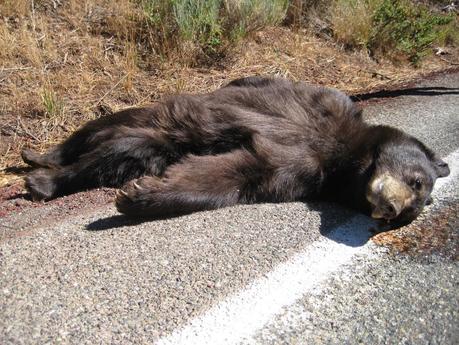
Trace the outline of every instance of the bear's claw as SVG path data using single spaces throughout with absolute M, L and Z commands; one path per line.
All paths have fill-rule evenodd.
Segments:
M 146 176 L 129 182 L 122 188 L 118 190 L 116 193 L 115 205 L 119 212 L 129 215 L 147 215 L 153 204 L 158 192 L 161 190 L 162 182 L 158 177 Z

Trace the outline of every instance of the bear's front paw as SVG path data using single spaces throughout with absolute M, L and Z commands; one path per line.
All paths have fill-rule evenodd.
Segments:
M 54 171 L 49 169 L 39 169 L 34 171 L 25 178 L 25 186 L 34 201 L 50 199 L 55 196 L 56 187 L 56 183 L 54 181 Z
M 146 176 L 129 182 L 119 190 L 117 191 L 116 195 L 115 204 L 118 211 L 126 215 L 139 216 L 153 216 L 155 208 L 158 206 L 157 194 L 163 189 L 164 184 L 158 177 Z

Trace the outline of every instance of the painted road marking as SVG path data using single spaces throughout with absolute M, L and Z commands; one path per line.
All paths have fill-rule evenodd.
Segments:
M 329 234 L 330 238 L 325 238 L 313 244 L 286 262 L 279 265 L 264 277 L 257 280 L 244 290 L 218 304 L 202 316 L 195 319 L 185 327 L 159 340 L 157 344 L 166 345 L 175 345 L 234 344 L 253 334 L 257 330 L 261 328 L 277 314 L 285 306 L 292 304 L 307 291 L 311 290 L 332 273 L 351 260 L 354 255 L 367 249 L 370 234 L 367 230 L 374 222 L 365 216 L 356 216 L 344 225 L 336 228 Z
M 370 234 L 368 230 L 376 224 L 369 218 L 361 215 L 357 215 L 343 225 L 337 227 L 328 234 L 326 238 L 314 243 L 304 250 L 298 253 L 286 262 L 278 265 L 275 269 L 251 284 L 245 289 L 227 298 L 209 310 L 201 316 L 194 319 L 184 327 L 158 340 L 157 345 L 205 345 L 236 344 L 248 338 L 254 334 L 277 315 L 286 307 L 291 306 L 307 292 L 312 292 L 320 288 L 320 284 L 330 277 L 336 271 L 352 261 L 356 254 L 375 255 L 371 249 L 373 245 L 369 240 Z M 456 179 L 459 173 L 459 149 L 445 159 L 450 166 L 451 174 L 447 177 L 437 181 L 434 195 L 440 195 L 443 188 Z

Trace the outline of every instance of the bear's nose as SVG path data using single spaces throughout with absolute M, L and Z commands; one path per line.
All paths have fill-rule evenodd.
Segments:
M 371 216 L 374 218 L 378 219 L 383 218 L 388 220 L 396 218 L 401 212 L 402 210 L 402 203 L 397 201 L 398 200 L 388 200 L 377 206 L 373 211 Z
M 389 201 L 385 207 L 385 213 L 384 218 L 388 219 L 392 219 L 395 218 L 401 213 L 402 207 L 401 203 L 399 203 L 396 201 Z

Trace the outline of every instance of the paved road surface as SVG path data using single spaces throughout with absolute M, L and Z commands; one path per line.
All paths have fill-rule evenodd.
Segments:
M 111 205 L 82 210 L 56 220 L 48 219 L 52 205 L 29 209 L 2 219 L 0 233 L 0 344 L 43 344 L 47 343 L 90 344 L 286 344 L 457 344 L 459 340 L 459 239 L 458 228 L 459 194 L 459 73 L 422 82 L 414 93 L 368 106 L 365 114 L 372 122 L 395 125 L 422 139 L 445 157 L 452 167 L 452 174 L 438 185 L 435 192 L 435 202 L 421 218 L 408 227 L 370 238 L 375 225 L 370 219 L 333 205 L 293 203 L 240 206 L 165 220 L 135 224 L 118 215 Z

